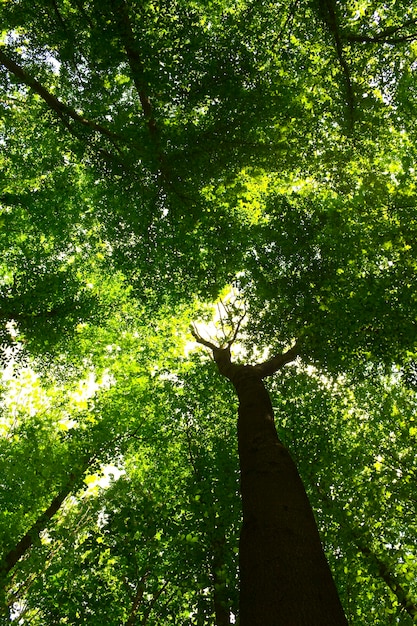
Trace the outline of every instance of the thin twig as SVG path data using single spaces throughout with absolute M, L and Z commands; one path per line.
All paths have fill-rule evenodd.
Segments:
M 232 339 L 229 343 L 228 346 L 230 348 L 232 346 L 236 339 L 240 329 L 241 325 L 246 315 L 247 312 L 245 308 L 244 310 L 236 325 L 234 333 Z

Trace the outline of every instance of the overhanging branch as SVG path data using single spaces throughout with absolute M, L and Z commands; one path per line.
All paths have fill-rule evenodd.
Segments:
M 350 42 L 377 44 L 390 44 L 392 45 L 400 43 L 405 43 L 417 39 L 417 32 L 408 33 L 403 35 L 399 34 L 402 31 L 410 27 L 416 27 L 417 23 L 416 19 L 411 19 L 398 26 L 391 26 L 384 29 L 378 33 L 372 36 L 352 33 L 344 33 L 342 36 L 343 39 Z
M 126 141 L 122 136 L 95 122 L 84 117 L 50 93 L 39 81 L 26 72 L 26 70 L 7 55 L 0 48 L 0 64 L 2 65 L 22 83 L 27 85 L 32 91 L 36 92 L 62 122 L 68 130 L 73 133 L 73 130 L 70 125 L 69 121 L 72 120 L 83 126 L 99 133 L 113 140 Z

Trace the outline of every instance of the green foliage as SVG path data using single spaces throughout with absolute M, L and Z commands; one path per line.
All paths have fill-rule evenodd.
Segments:
M 267 212 L 256 234 L 256 243 L 248 252 L 248 270 L 244 278 L 251 303 L 256 312 L 253 332 L 268 333 L 266 342 L 270 343 L 273 336 L 284 344 L 291 337 L 302 337 L 306 357 L 320 360 L 325 366 L 348 368 L 366 364 L 370 358 L 387 363 L 402 362 L 415 345 L 416 311 L 414 290 L 416 223 L 413 212 L 397 198 L 397 206 L 389 206 L 385 199 L 360 189 L 347 198 L 321 189 L 288 198 L 280 194 L 271 194 L 266 201 Z
M 240 0 L 110 1 L 24 0 L 1 2 L 0 79 L 0 338 L 3 369 L 0 427 L 0 529 L 4 558 L 40 519 L 30 545 L 4 581 L 7 606 L 1 619 L 26 624 L 215 624 L 215 600 L 220 597 L 232 614 L 237 615 L 237 537 L 240 520 L 233 397 L 201 355 L 192 353 L 187 328 L 192 320 L 211 317 L 209 303 L 229 293 L 232 281 L 246 310 L 240 355 L 276 354 L 298 339 L 302 347 L 301 362 L 285 371 L 273 387 L 281 436 L 294 454 L 310 495 L 347 614 L 354 625 L 410 624 L 416 602 L 414 481 L 416 317 L 416 180 L 415 71 L 417 34 L 412 3 L 317 0 L 305 3 Z M 60 494 L 64 499 L 53 518 L 41 517 Z M 110 485 L 103 477 L 110 466 L 116 475 Z

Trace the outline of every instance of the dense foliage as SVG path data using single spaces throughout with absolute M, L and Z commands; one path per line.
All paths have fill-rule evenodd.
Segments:
M 417 24 L 415 3 L 361 1 L 164 0 L 5 0 L 1 3 L 0 84 L 0 333 L 2 356 L 0 436 L 0 528 L 3 559 L 1 624 L 218 624 L 224 608 L 231 624 L 238 614 L 239 482 L 235 438 L 236 400 L 203 351 L 190 342 L 189 323 L 200 318 L 202 332 L 213 333 L 211 303 L 221 298 L 235 298 L 247 310 L 236 357 L 249 360 L 281 351 L 298 339 L 303 354 L 270 384 L 280 434 L 296 461 L 310 498 L 347 617 L 353 626 L 409 625 L 417 619 L 416 520 L 416 328 L 417 320 L 416 105 Z

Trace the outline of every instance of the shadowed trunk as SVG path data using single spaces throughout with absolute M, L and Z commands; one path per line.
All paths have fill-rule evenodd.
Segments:
M 234 386 L 239 400 L 238 431 L 243 519 L 240 542 L 240 626 L 346 626 L 347 622 L 338 595 L 321 543 L 314 516 L 302 482 L 292 458 L 277 436 L 270 398 L 262 379 L 296 358 L 297 352 L 295 348 L 264 363 L 253 366 L 232 364 L 229 347 L 223 350 L 202 339 L 203 344 L 211 348 L 220 373 L 228 378 Z
M 316 524 L 307 496 L 295 465 L 286 449 L 279 440 L 275 429 L 273 412 L 268 393 L 255 369 L 246 367 L 236 371 L 232 380 L 239 398 L 238 432 L 243 516 L 240 544 L 240 626 L 278 626 L 318 626 L 347 624 L 321 544 Z

